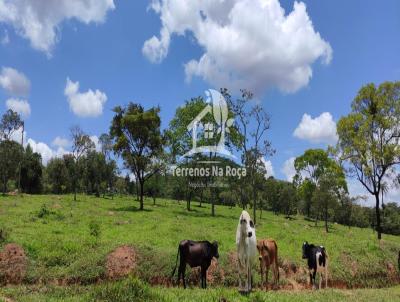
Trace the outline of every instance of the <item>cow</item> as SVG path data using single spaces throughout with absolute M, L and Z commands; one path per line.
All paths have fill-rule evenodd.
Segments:
M 303 243 L 302 251 L 303 255 L 302 256 L 303 259 L 307 259 L 308 266 L 310 279 L 310 284 L 317 286 L 315 279 L 316 273 L 320 273 L 319 280 L 319 290 L 321 287 L 322 277 L 324 273 L 325 284 L 325 288 L 327 288 L 327 281 L 328 281 L 327 277 L 328 271 L 327 272 L 328 262 L 328 255 L 325 249 L 325 247 L 321 246 L 315 246 L 314 244 L 310 244 L 307 242 Z
M 172 273 L 171 278 L 173 278 L 177 267 L 178 257 L 180 254 L 180 262 L 178 272 L 178 285 L 181 277 L 183 281 L 184 288 L 186 288 L 185 275 L 186 264 L 189 264 L 191 268 L 196 267 L 201 267 L 201 287 L 206 289 L 206 281 L 207 271 L 211 263 L 212 257 L 219 258 L 218 248 L 218 244 L 215 240 L 212 244 L 208 241 L 201 241 L 183 240 L 179 243 L 175 267 Z
M 252 285 L 252 281 L 251 268 L 257 253 L 256 244 L 256 237 L 255 228 L 254 224 L 249 215 L 247 211 L 243 210 L 240 216 L 238 225 L 237 227 L 236 240 L 238 259 L 239 285 L 239 291 L 250 292 Z M 245 278 L 245 287 L 243 290 L 242 283 L 242 276 L 246 277 Z
M 278 254 L 278 248 L 275 240 L 271 239 L 265 239 L 257 241 L 257 248 L 259 255 L 260 266 L 261 282 L 263 285 L 264 273 L 265 271 L 265 285 L 266 291 L 268 288 L 268 276 L 270 265 L 272 268 L 274 278 L 273 282 L 275 286 L 278 284 L 279 280 Z

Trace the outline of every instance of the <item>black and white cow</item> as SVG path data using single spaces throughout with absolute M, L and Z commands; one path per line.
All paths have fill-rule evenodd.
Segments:
M 317 286 L 316 281 L 316 273 L 320 273 L 319 280 L 319 288 L 321 288 L 321 284 L 323 275 L 325 280 L 325 288 L 327 288 L 327 281 L 328 281 L 327 277 L 328 257 L 326 250 L 323 246 L 315 246 L 314 244 L 310 244 L 304 241 L 302 249 L 303 254 L 302 258 L 307 260 L 309 272 L 310 280 L 310 284 L 312 284 L 316 287 Z

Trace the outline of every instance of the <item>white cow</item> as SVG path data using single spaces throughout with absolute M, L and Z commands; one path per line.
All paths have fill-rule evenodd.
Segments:
M 257 246 L 256 235 L 253 221 L 247 211 L 242 211 L 237 229 L 236 238 L 236 242 L 238 255 L 239 285 L 239 290 L 249 292 L 251 291 L 252 283 L 252 279 L 251 268 L 254 261 L 257 255 Z M 242 277 L 245 277 L 245 288 L 242 287 Z

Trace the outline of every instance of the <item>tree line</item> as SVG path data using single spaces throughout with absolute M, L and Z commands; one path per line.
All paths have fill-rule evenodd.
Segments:
M 268 176 L 263 159 L 273 155 L 275 151 L 268 137 L 270 118 L 262 105 L 254 100 L 251 92 L 242 89 L 240 97 L 233 97 L 226 88 L 219 90 L 229 110 L 225 112 L 214 108 L 218 115 L 204 115 L 197 137 L 197 144 L 217 145 L 224 141 L 223 147 L 238 156 L 236 160 L 222 156 L 215 149 L 185 157 L 192 148 L 193 134 L 188 126 L 209 103 L 201 97 L 192 98 L 176 110 L 175 115 L 165 130 L 161 129 L 160 107 L 145 108 L 140 104 L 131 102 L 125 106 L 115 106 L 109 132 L 99 136 L 101 150 L 97 150 L 87 134 L 78 127 L 71 128 L 72 147 L 70 152 L 59 158 L 53 158 L 44 167 L 39 153 L 34 153 L 29 145 L 25 147 L 11 138 L 24 125 L 19 115 L 9 109 L 3 116 L 0 125 L 0 174 L 3 194 L 8 192 L 9 187 L 28 193 L 73 193 L 75 200 L 77 193 L 111 196 L 115 194 L 133 194 L 137 196 L 140 209 L 144 209 L 144 196 L 151 197 L 155 203 L 158 196 L 186 202 L 187 211 L 192 210 L 192 201 L 211 204 L 211 215 L 215 215 L 215 205 L 239 206 L 252 209 L 254 220 L 262 217 L 262 210 L 268 210 L 291 217 L 300 213 L 316 223 L 323 221 L 327 233 L 331 222 L 338 222 L 349 226 L 374 227 L 380 240 L 382 232 L 399 234 L 400 208 L 393 202 L 384 205 L 383 198 L 389 189 L 400 184 L 397 168 L 400 161 L 400 82 L 385 82 L 378 86 L 369 84 L 362 87 L 353 101 L 350 113 L 337 122 L 338 143 L 325 149 L 309 149 L 295 159 L 296 174 L 291 182 L 278 180 Z M 207 161 L 217 163 L 221 167 L 246 167 L 245 177 L 217 177 L 213 175 L 179 177 L 174 175 L 171 167 L 195 168 Z M 370 208 L 357 205 L 362 196 L 350 197 L 345 177 L 352 177 L 358 180 L 375 199 L 374 213 Z M 123 165 L 119 168 L 116 160 L 121 158 Z

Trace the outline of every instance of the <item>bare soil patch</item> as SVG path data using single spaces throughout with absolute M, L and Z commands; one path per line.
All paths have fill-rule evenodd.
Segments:
M 0 283 L 11 284 L 21 284 L 24 279 L 26 275 L 27 267 L 27 258 L 24 250 L 20 245 L 12 243 L 5 245 L 5 246 L 2 252 L 0 252 Z
M 128 275 L 133 272 L 136 266 L 136 253 L 133 247 L 125 245 L 117 248 L 113 251 L 107 256 L 106 265 L 106 275 L 107 279 L 117 279 Z

